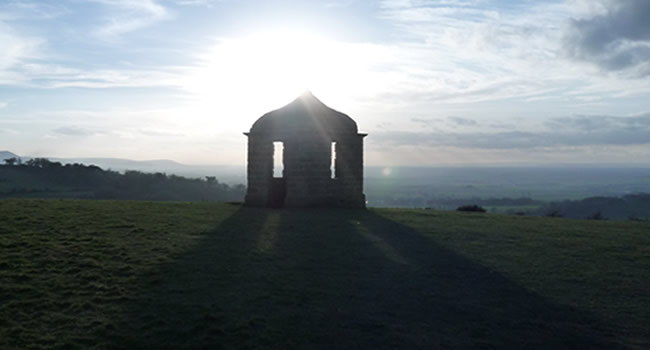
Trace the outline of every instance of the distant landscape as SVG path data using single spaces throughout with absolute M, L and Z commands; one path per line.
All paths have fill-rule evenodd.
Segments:
M 453 210 L 462 205 L 476 204 L 493 213 L 624 220 L 633 219 L 650 220 L 650 167 L 621 167 L 565 165 L 549 167 L 385 167 L 370 166 L 365 169 L 365 192 L 369 207 L 422 208 Z M 55 170 L 60 174 L 67 172 L 67 178 L 52 177 L 50 173 L 54 168 L 37 170 L 33 167 L 8 166 L 6 159 L 20 159 L 24 166 L 31 160 L 6 151 L 0 154 L 0 197 L 29 197 L 84 198 L 207 201 L 242 201 L 245 193 L 245 166 L 207 166 L 186 165 L 169 160 L 137 161 L 123 159 L 101 158 L 76 159 L 42 158 L 51 164 L 59 164 L 62 169 Z M 85 177 L 83 181 L 73 171 L 75 163 L 77 168 L 86 168 L 85 176 L 95 171 L 103 174 L 103 182 Z M 128 181 L 137 178 L 138 183 L 129 188 Z

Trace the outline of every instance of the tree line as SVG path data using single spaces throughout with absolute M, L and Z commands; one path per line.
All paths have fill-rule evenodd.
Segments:
M 162 173 L 148 173 L 132 170 L 128 170 L 122 173 L 111 170 L 105 170 L 97 166 L 78 163 L 64 164 L 44 158 L 34 158 L 23 162 L 18 158 L 8 158 L 0 168 L 0 197 L 35 197 L 150 200 L 175 201 L 242 201 L 245 194 L 245 186 L 240 184 L 233 186 L 219 182 L 213 175 L 202 178 L 190 178 Z

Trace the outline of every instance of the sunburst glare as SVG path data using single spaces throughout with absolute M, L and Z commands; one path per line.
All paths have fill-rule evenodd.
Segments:
M 377 47 L 367 44 L 359 44 L 339 42 L 311 33 L 288 31 L 277 31 L 251 35 L 239 38 L 220 39 L 214 46 L 200 56 L 201 64 L 188 76 L 184 79 L 183 86 L 196 97 L 196 109 L 206 114 L 215 113 L 228 113 L 233 127 L 243 127 L 260 114 L 288 102 L 305 90 L 310 90 L 331 100 L 343 99 L 352 91 L 364 91 L 374 85 L 369 67 L 378 55 Z

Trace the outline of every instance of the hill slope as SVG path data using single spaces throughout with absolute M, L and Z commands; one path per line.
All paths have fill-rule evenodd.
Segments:
M 0 164 L 4 164 L 4 162 L 6 159 L 13 158 L 17 158 L 19 157 L 15 154 L 11 152 L 7 151 L 0 151 Z
M 650 321 L 650 299 L 647 294 L 650 266 L 650 224 L 641 222 L 604 222 L 414 210 L 264 210 L 221 204 L 51 200 L 0 200 L 0 348 L 58 347 L 107 348 L 355 348 L 359 349 L 418 348 L 643 348 L 650 345 L 650 337 L 645 327 Z

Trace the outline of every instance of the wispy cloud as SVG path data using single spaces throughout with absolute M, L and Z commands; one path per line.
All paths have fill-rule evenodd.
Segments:
M 39 36 L 26 34 L 17 28 L 24 29 L 25 24 L 35 19 L 48 20 L 73 11 L 65 6 L 69 2 L 62 2 L 52 5 L 31 1 L 18 0 L 0 4 L 0 46 L 2 50 L 0 57 L 0 85 L 42 88 L 64 88 L 71 87 L 94 88 L 127 87 L 160 87 L 177 86 L 177 82 L 180 78 L 182 68 L 166 66 L 147 66 L 131 64 L 123 62 L 106 64 L 95 62 L 89 65 L 79 64 L 78 58 L 56 50 L 55 45 L 61 38 L 49 37 L 43 33 Z M 103 9 L 96 21 L 105 23 L 100 27 L 87 32 L 91 35 L 98 35 L 106 39 L 113 38 L 121 34 L 138 29 L 169 17 L 169 11 L 154 0 L 91 0 L 94 4 L 99 4 Z M 80 38 L 80 47 L 83 46 L 83 38 Z
M 162 129 L 154 128 L 149 128 L 143 129 L 145 128 L 137 130 L 139 133 L 145 136 L 154 137 L 182 137 L 187 136 L 183 134 L 177 131 L 171 130 Z
M 60 127 L 53 130 L 54 133 L 67 136 L 73 136 L 77 137 L 82 136 L 91 136 L 99 133 L 99 132 L 85 128 L 77 126 L 63 126 L 65 127 Z
M 153 24 L 170 17 L 168 9 L 158 3 L 154 0 L 91 0 L 94 2 L 104 5 L 111 12 L 104 20 L 104 24 L 95 31 L 95 34 L 102 37 L 111 37 L 133 31 Z
M 399 94 L 387 98 L 449 102 L 473 102 L 517 98 L 540 100 L 564 98 L 581 102 L 602 100 L 610 97 L 616 91 L 611 84 L 619 86 L 629 84 L 636 86 L 635 91 L 645 93 L 650 92 L 650 85 L 638 86 L 622 76 L 595 75 L 591 67 L 566 56 L 566 33 L 577 30 L 573 16 L 589 16 L 607 11 L 612 2 L 599 2 L 600 7 L 581 0 L 562 2 L 539 2 L 496 6 L 490 1 L 454 1 L 388 0 L 381 2 L 381 17 L 393 26 L 400 41 L 400 60 L 395 65 L 400 67 L 401 84 Z M 650 47 L 637 45 L 633 48 L 625 48 L 624 53 L 607 62 L 620 65 L 638 65 L 637 72 L 645 72 L 645 65 L 641 63 Z M 628 3 L 641 2 L 648 8 L 646 0 L 635 0 Z M 633 6 L 626 3 L 617 12 Z
M 183 67 L 133 67 L 121 69 L 117 67 L 104 69 L 90 69 L 72 68 L 63 64 L 49 63 L 41 63 L 43 59 L 33 60 L 22 57 L 16 57 L 14 63 L 5 69 L 4 75 L 0 64 L 0 84 L 37 88 L 53 89 L 74 87 L 95 89 L 100 88 L 133 87 L 179 87 L 178 82 L 183 75 Z
M 27 80 L 27 78 L 21 72 L 21 70 L 27 62 L 28 62 L 40 57 L 40 50 L 44 41 L 38 38 L 21 35 L 8 25 L 0 21 L 0 46 L 2 49 L 2 54 L 0 54 L 0 85 L 5 84 L 10 84 Z
M 329 0 L 325 2 L 324 1 L 323 6 L 326 8 L 345 8 L 350 6 L 359 1 L 360 0 Z
M 172 3 L 183 6 L 207 6 L 209 7 L 215 5 L 219 3 L 223 3 L 229 1 L 234 1 L 232 0 L 173 0 Z
M 516 149 L 553 148 L 572 146 L 623 146 L 650 145 L 650 112 L 641 115 L 624 117 L 595 115 L 580 115 L 550 119 L 540 128 L 532 128 L 528 126 L 521 126 L 513 127 L 509 130 L 492 130 L 482 127 L 480 131 L 465 128 L 466 131 L 395 131 L 374 133 L 373 137 L 381 143 L 400 145 L 439 147 L 477 148 L 486 149 Z M 478 122 L 470 119 L 450 117 L 451 121 L 460 121 L 460 125 L 467 126 L 478 126 Z
M 7 0 L 0 4 L 0 21 L 14 21 L 23 19 L 40 20 L 52 19 L 69 12 L 65 5 L 58 2 L 48 2 L 28 0 Z

